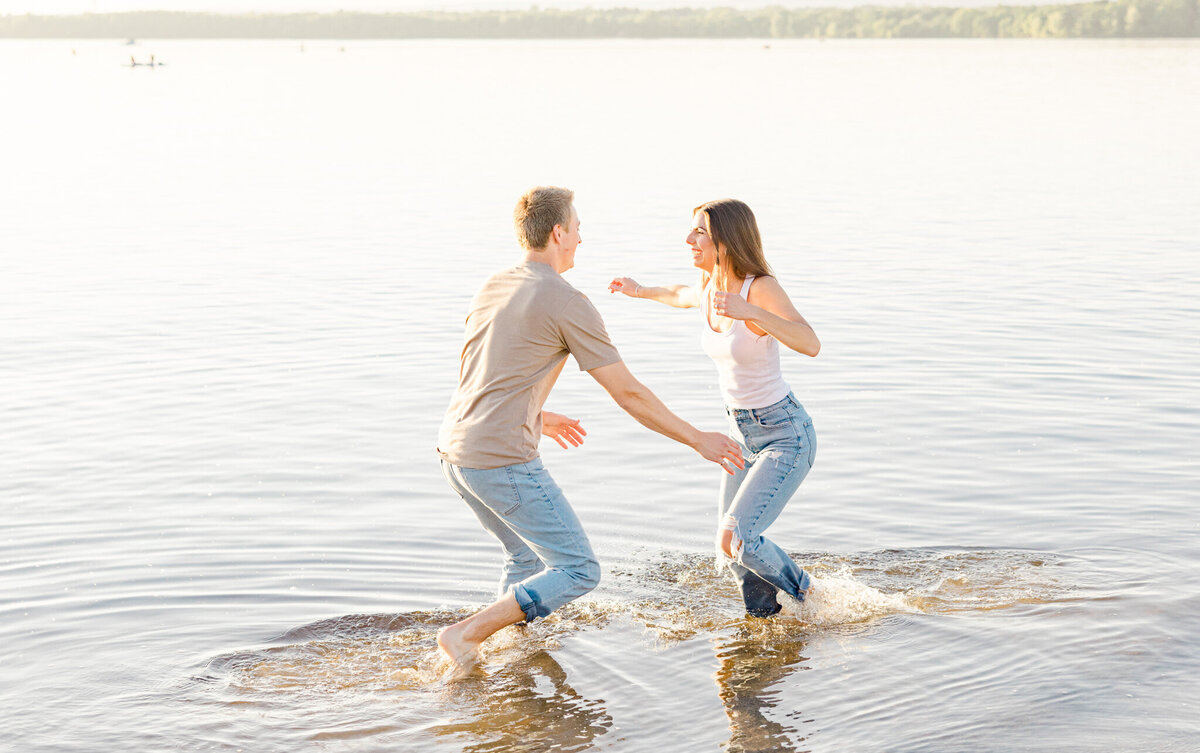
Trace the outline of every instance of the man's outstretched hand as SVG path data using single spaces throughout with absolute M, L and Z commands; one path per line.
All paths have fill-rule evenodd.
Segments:
M 581 446 L 587 433 L 583 428 L 580 421 L 563 415 L 543 410 L 542 415 L 542 434 L 553 439 L 566 450 L 571 446 Z
M 696 451 L 707 460 L 719 464 L 728 474 L 734 474 L 734 468 L 741 469 L 745 467 L 740 445 L 728 436 L 719 432 L 701 432 L 698 439 L 693 446 Z

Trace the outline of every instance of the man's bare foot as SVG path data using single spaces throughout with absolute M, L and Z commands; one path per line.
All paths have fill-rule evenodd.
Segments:
M 442 629 L 437 636 L 437 642 L 442 653 L 450 662 L 451 666 L 446 675 L 447 679 L 459 679 L 469 674 L 478 662 L 478 649 L 480 644 L 466 640 L 463 636 L 466 626 L 461 622 Z
M 440 649 L 453 665 L 447 679 L 456 679 L 470 673 L 471 669 L 478 663 L 478 649 L 485 640 L 498 630 L 508 625 L 518 622 L 525 614 L 512 593 L 508 593 L 492 604 L 482 610 L 459 622 L 442 629 L 438 634 L 437 641 Z

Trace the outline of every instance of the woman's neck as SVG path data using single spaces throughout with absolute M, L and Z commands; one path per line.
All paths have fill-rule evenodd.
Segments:
M 714 266 L 711 276 L 717 287 L 723 291 L 735 293 L 740 291 L 741 287 L 744 282 L 744 278 L 738 278 L 734 276 L 731 271 L 727 271 L 718 264 Z

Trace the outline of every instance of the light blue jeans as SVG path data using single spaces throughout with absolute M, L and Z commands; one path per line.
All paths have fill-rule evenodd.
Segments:
M 491 469 L 464 468 L 441 460 L 442 471 L 452 489 L 465 500 L 485 529 L 497 539 L 503 547 L 505 558 L 497 596 L 513 593 L 528 622 L 546 616 L 563 605 L 589 592 L 600 582 L 600 567 L 580 522 L 562 492 L 544 467 L 539 457 L 528 462 Z
M 748 613 L 753 616 L 768 616 L 780 610 L 775 590 L 781 590 L 802 601 L 810 585 L 810 576 L 795 564 L 782 548 L 762 535 L 766 528 L 776 520 L 811 468 L 815 458 L 816 440 L 811 418 L 792 393 L 779 402 L 760 409 L 726 409 L 731 425 L 731 436 L 741 444 L 746 463 L 744 469 L 723 476 L 719 500 L 718 552 L 723 531 L 731 531 L 730 551 L 733 560 L 726 560 L 739 584 Z

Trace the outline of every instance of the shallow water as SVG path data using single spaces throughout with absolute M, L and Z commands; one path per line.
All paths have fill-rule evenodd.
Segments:
M 1200 49 L 1195 42 L 635 42 L 423 42 L 353 43 L 159 42 L 133 49 L 169 63 L 158 70 L 121 68 L 132 50 L 114 42 L 0 42 L 9 120 L 0 141 L 0 325 L 0 492 L 5 500 L 0 565 L 0 698 L 13 744 L 29 750 L 794 750 L 1197 750 L 1200 655 L 1198 301 Z M 590 434 L 582 449 L 542 448 L 547 464 L 579 513 L 605 568 L 599 589 L 545 621 L 496 635 L 472 676 L 447 683 L 434 633 L 490 599 L 500 553 L 441 479 L 432 445 L 455 378 L 463 314 L 480 281 L 516 255 L 508 215 L 519 192 L 539 182 L 575 187 L 585 240 L 569 280 L 595 300 L 630 368 L 690 422 L 717 430 L 725 419 L 693 315 L 605 294 L 611 276 L 630 273 L 644 283 L 689 281 L 691 261 L 683 242 L 692 205 L 735 194 L 756 208 L 771 262 L 824 343 L 820 358 L 785 357 L 785 374 L 816 423 L 820 448 L 815 468 L 770 534 L 816 576 L 814 598 L 770 622 L 743 620 L 733 584 L 715 573 L 711 557 L 718 470 L 625 417 L 587 376 L 567 369 L 547 407 L 581 418 Z

